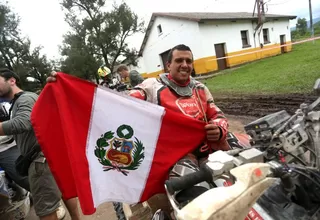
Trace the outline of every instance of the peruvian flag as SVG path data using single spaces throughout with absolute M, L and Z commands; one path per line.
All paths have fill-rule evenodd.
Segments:
M 78 197 L 84 214 L 89 215 L 94 213 L 96 207 L 105 202 L 115 201 L 131 204 L 144 201 L 155 194 L 164 192 L 164 182 L 168 176 L 168 171 L 178 160 L 204 141 L 205 137 L 204 123 L 154 104 L 118 93 L 66 74 L 58 73 L 57 82 L 47 84 L 38 99 L 33 109 L 31 118 L 35 133 L 64 199 Z

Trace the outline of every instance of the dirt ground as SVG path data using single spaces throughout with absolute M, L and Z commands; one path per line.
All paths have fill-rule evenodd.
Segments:
M 319 97 L 314 94 L 298 94 L 276 95 L 271 96 L 269 95 L 262 95 L 242 96 L 238 95 L 222 96 L 215 96 L 215 102 L 223 112 L 227 114 L 234 115 L 252 116 L 261 117 L 267 114 L 273 113 L 278 111 L 285 110 L 290 114 L 293 114 L 300 106 L 300 104 L 305 103 L 309 104 L 314 101 Z
M 96 212 L 94 215 L 88 216 L 81 216 L 81 220 L 117 220 L 113 207 L 112 203 L 104 203 L 98 207 Z M 28 218 L 27 216 L 26 220 L 39 220 L 39 219 L 36 215 L 33 208 L 32 208 L 30 212 Z M 71 220 L 70 216 L 67 211 L 65 218 L 62 220 Z
M 117 220 L 113 207 L 112 203 L 106 203 L 101 205 L 97 208 L 97 212 L 94 215 L 90 216 L 82 216 L 82 218 L 80 219 L 87 220 Z M 230 127 L 229 128 L 230 131 L 240 133 L 244 133 L 243 125 L 244 125 L 256 119 L 256 117 L 248 116 L 243 116 L 225 115 L 228 119 Z M 25 220 L 36 220 L 40 219 L 35 215 L 34 209 L 32 208 L 27 219 Z M 64 219 L 65 220 L 71 220 L 71 219 L 68 213 Z

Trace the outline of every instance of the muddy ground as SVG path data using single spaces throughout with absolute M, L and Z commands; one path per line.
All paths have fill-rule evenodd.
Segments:
M 112 203 L 105 203 L 98 207 L 97 211 L 94 215 L 90 216 L 82 216 L 82 218 L 80 219 L 87 220 L 116 220 L 115 212 L 114 212 Z M 234 132 L 243 133 L 244 131 L 242 126 L 256 119 L 256 117 L 248 116 L 242 116 L 226 115 L 229 121 L 230 126 L 229 130 Z M 35 215 L 34 209 L 32 208 L 27 219 L 25 220 L 36 220 L 40 219 Z M 71 220 L 71 219 L 68 213 L 64 219 L 65 220 Z
M 251 116 L 259 117 L 282 110 L 286 110 L 288 113 L 293 114 L 297 108 L 299 108 L 300 104 L 304 102 L 306 103 L 310 103 L 314 101 L 319 97 L 314 94 L 290 94 L 286 95 L 275 95 L 271 96 L 265 95 L 243 96 L 234 96 L 236 95 L 228 96 L 216 96 L 215 101 L 216 105 L 226 114 L 234 115 Z

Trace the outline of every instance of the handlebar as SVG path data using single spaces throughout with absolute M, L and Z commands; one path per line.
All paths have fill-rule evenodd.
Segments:
M 200 167 L 200 170 L 180 177 L 167 180 L 165 183 L 167 190 L 170 194 L 173 194 L 174 192 L 189 188 L 195 185 L 204 181 L 212 181 L 213 172 L 210 168 L 205 165 Z
M 204 181 L 211 182 L 213 179 L 214 174 L 212 170 L 205 164 L 205 165 L 201 166 L 199 171 L 194 172 L 183 176 L 170 179 L 165 182 L 165 185 L 167 190 L 170 194 L 174 194 L 174 192 L 190 188 L 195 185 Z M 279 164 L 278 163 L 276 167 L 275 164 L 270 164 L 272 168 L 271 169 L 272 174 L 270 175 L 273 177 L 280 178 L 281 181 L 284 188 L 287 192 L 291 192 L 295 190 L 295 185 L 292 177 L 288 170 L 283 165 Z

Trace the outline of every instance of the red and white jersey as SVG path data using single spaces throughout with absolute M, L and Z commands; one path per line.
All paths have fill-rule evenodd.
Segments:
M 226 136 L 228 125 L 227 120 L 221 110 L 214 104 L 214 100 L 210 92 L 207 87 L 203 84 L 193 79 L 186 85 L 190 91 L 189 95 L 179 95 L 174 89 L 169 86 L 161 79 L 150 78 L 145 80 L 140 84 L 130 91 L 129 95 L 137 98 L 142 99 L 155 104 L 160 105 L 166 108 L 183 114 L 190 117 L 200 120 L 205 121 L 205 115 L 209 123 L 217 124 L 222 130 L 222 136 L 220 140 L 224 140 Z M 181 88 L 179 89 L 184 89 L 180 86 L 175 86 Z

